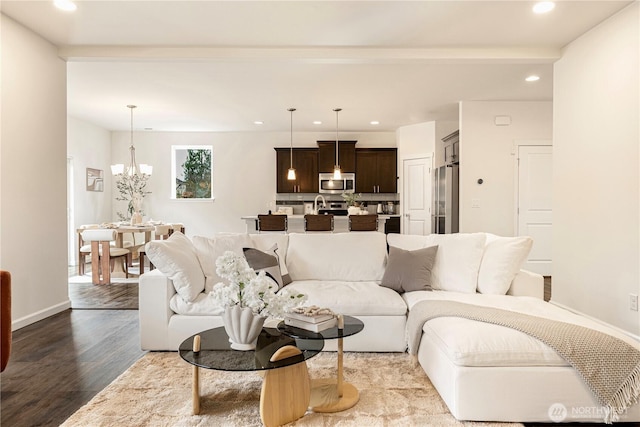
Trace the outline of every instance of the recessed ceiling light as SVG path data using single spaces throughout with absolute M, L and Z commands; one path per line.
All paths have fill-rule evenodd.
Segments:
M 531 75 L 527 77 L 526 76 L 525 81 L 530 82 L 534 82 L 540 80 L 540 77 L 536 75 Z
M 75 11 L 77 8 L 76 4 L 75 4 L 70 0 L 54 0 L 54 4 L 58 9 L 66 11 Z
M 262 121 L 254 121 L 254 124 L 257 125 L 262 125 L 265 123 Z
M 320 121 L 313 121 L 314 126 L 315 125 L 319 125 L 323 123 Z
M 554 9 L 556 4 L 552 1 L 543 1 L 536 3 L 533 7 L 533 12 L 537 14 L 542 14 L 547 13 Z
M 380 123 L 379 121 L 373 120 L 375 121 L 371 121 L 370 124 L 373 125 L 379 125 Z

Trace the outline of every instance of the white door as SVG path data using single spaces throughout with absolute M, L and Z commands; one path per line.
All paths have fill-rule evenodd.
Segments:
M 546 145 L 530 146 L 521 144 L 518 148 L 518 212 L 517 216 L 518 228 L 518 235 L 527 235 L 533 238 L 533 247 L 523 268 L 550 277 L 552 273 L 552 145 Z
M 403 225 L 402 232 L 406 234 L 425 235 L 430 233 L 431 229 L 431 167 L 432 161 L 431 157 L 422 157 L 424 158 L 409 159 L 403 160 Z

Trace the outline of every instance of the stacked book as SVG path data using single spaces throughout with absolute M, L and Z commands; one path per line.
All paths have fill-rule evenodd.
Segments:
M 337 326 L 337 320 L 335 314 L 314 314 L 310 315 L 303 313 L 291 312 L 293 313 L 287 313 L 284 319 L 285 325 L 291 326 L 313 332 L 319 332 Z

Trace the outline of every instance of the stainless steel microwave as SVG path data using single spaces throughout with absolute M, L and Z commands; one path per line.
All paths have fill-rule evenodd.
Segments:
M 330 194 L 353 193 L 355 190 L 355 173 L 343 173 L 340 180 L 333 179 L 333 173 L 319 173 L 319 193 Z

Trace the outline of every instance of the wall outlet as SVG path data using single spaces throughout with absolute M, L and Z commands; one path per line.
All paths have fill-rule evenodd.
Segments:
M 638 295 L 632 294 L 629 295 L 630 306 L 630 310 L 633 311 L 638 311 Z
M 472 199 L 471 200 L 471 208 L 480 208 L 480 199 L 474 198 Z

